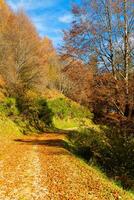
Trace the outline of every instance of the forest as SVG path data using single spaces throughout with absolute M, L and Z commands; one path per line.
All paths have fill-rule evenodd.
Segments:
M 73 2 L 71 13 L 73 17 L 68 29 L 63 30 L 63 41 L 59 47 L 55 48 L 52 41 L 49 37 L 41 37 L 36 29 L 34 24 L 22 8 L 15 13 L 4 0 L 0 0 L 0 144 L 0 162 L 9 151 L 14 152 L 20 157 L 18 144 L 21 144 L 22 151 L 27 151 L 32 157 L 26 157 L 26 162 L 31 162 L 26 168 L 29 166 L 31 171 L 38 172 L 32 168 L 32 161 L 39 168 L 37 156 L 35 153 L 37 145 L 38 152 L 43 151 L 43 144 L 47 146 L 47 150 L 52 156 L 47 159 L 59 160 L 65 153 L 64 151 L 62 156 L 58 152 L 55 156 L 52 148 L 62 148 L 74 155 L 93 170 L 92 175 L 95 180 L 94 170 L 98 169 L 97 175 L 100 181 L 101 173 L 109 180 L 113 181 L 114 186 L 107 183 L 109 190 L 105 191 L 106 186 L 105 182 L 101 190 L 95 181 L 94 186 L 96 196 L 77 196 L 80 195 L 77 190 L 76 200 L 92 199 L 131 200 L 134 198 L 134 0 L 84 0 L 79 4 Z M 57 193 L 49 198 L 37 195 L 37 197 L 27 196 L 27 193 L 16 197 L 9 194 L 10 199 L 27 200 L 46 199 L 75 199 L 75 192 L 72 194 L 67 192 L 69 196 L 62 195 Z M 74 162 L 68 161 L 64 158 L 60 166 L 64 163 L 70 163 L 70 170 Z M 5 200 L 7 196 L 2 196 L 2 189 L 0 189 L 0 199 Z M 40 162 L 44 162 L 43 154 L 39 153 Z M 36 191 L 41 183 L 37 180 Z M 2 185 L 1 174 L 0 173 L 0 188 Z M 33 151 L 28 143 L 34 146 Z M 57 166 L 59 164 L 54 164 L 52 168 Z M 17 164 L 16 158 L 12 158 Z M 11 145 L 9 141 L 14 141 Z M 61 137 L 65 135 L 64 139 Z M 42 165 L 48 161 L 46 160 Z

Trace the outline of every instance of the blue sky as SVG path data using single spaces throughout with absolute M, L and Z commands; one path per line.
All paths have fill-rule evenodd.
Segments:
M 72 21 L 71 8 L 71 4 L 75 2 L 77 2 L 80 0 L 6 0 L 6 1 L 14 11 L 17 11 L 19 9 L 24 9 L 27 14 L 35 25 L 37 29 L 37 30 L 42 37 L 47 36 L 51 39 L 52 39 L 55 46 L 58 47 L 59 45 L 62 41 L 62 30 L 68 28 L 71 21 Z

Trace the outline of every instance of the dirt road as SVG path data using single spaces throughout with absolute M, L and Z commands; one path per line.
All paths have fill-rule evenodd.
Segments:
M 64 147 L 64 135 L 52 134 L 45 134 L 38 137 L 25 137 L 20 139 L 14 140 L 4 140 L 6 139 L 0 141 L 0 200 L 115 200 L 121 199 L 126 200 L 133 199 L 128 197 L 124 193 L 122 198 L 116 189 L 111 189 L 111 183 L 107 184 L 107 183 L 96 170 L 88 166 L 82 162 L 74 156 L 68 151 Z

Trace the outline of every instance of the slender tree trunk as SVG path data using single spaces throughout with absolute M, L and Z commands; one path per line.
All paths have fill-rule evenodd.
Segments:
M 110 57 L 112 69 L 112 72 L 115 80 L 117 80 L 116 71 L 114 63 L 114 53 L 113 44 L 112 33 L 112 29 L 111 14 L 111 9 L 110 11 L 111 7 L 111 0 L 110 0 L 107 2 L 108 4 L 106 7 L 107 17 L 108 27 L 109 39 L 109 43 Z
M 130 107 L 129 102 L 129 51 L 128 36 L 128 27 L 127 12 L 127 0 L 124 0 L 124 59 L 125 75 L 125 102 L 126 100 L 125 105 L 125 110 L 124 114 L 127 118 L 129 116 L 129 112 L 130 108 L 128 107 Z
M 118 84 L 117 71 L 115 65 L 114 51 L 113 42 L 114 44 L 112 36 L 113 32 L 112 28 L 113 30 L 112 17 L 111 10 L 112 0 L 108 0 L 107 4 L 108 3 L 107 7 L 106 5 L 107 15 L 108 25 L 109 39 L 109 44 L 110 56 L 112 71 L 113 77 L 115 81 L 115 103 L 117 110 L 121 115 L 122 111 L 120 108 L 120 106 L 118 98 L 119 89 Z

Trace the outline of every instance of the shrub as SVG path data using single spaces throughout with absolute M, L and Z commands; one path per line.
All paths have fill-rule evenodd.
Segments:
M 15 117 L 14 122 L 19 128 L 19 129 L 21 132 L 22 133 L 26 135 L 31 133 L 34 134 L 32 133 L 37 133 L 37 129 L 34 128 L 36 127 L 34 127 L 30 124 L 29 120 L 25 119 L 22 115 L 21 117 L 19 116 L 20 117 Z
M 70 134 L 69 137 L 70 140 L 74 146 L 75 146 L 78 153 L 79 154 L 81 154 L 80 151 L 81 148 L 83 152 L 85 148 L 86 151 L 86 149 L 89 150 L 89 149 L 91 150 L 87 152 L 85 151 L 85 156 L 82 157 L 84 157 L 86 156 L 86 160 L 89 161 L 91 157 L 90 155 L 92 154 L 92 158 L 94 157 L 97 161 L 101 156 L 101 151 L 106 148 L 105 147 L 107 142 L 107 139 L 102 132 L 96 131 L 96 129 L 92 128 L 85 128 L 87 129 L 82 129 L 79 131 L 75 132 L 75 131 Z M 89 158 L 88 156 L 89 153 Z
M 110 128 L 102 127 L 102 130 L 98 132 L 92 129 L 86 129 L 82 130 L 79 132 L 73 132 L 69 137 L 70 140 L 75 147 L 75 149 L 77 153 L 88 161 L 92 158 L 95 163 L 102 167 L 102 168 L 108 175 L 121 182 L 124 188 L 129 188 L 134 187 L 134 155 L 133 157 L 134 151 L 134 137 L 133 133 L 128 133 L 127 131 L 123 130 L 122 130 L 117 127 Z
M 53 114 L 52 110 L 48 107 L 48 104 L 46 100 L 44 99 L 39 99 L 37 102 L 38 107 L 39 105 L 38 110 L 38 115 L 39 119 L 45 123 L 47 127 L 48 125 L 48 127 L 52 126 L 52 122 Z
M 38 98 L 32 99 L 34 98 L 30 99 L 29 100 L 26 96 L 25 98 L 21 99 L 18 100 L 19 107 L 21 111 L 21 112 L 26 120 L 27 121 L 29 121 L 29 124 L 37 129 L 37 130 L 44 131 L 48 128 L 53 126 L 52 121 L 53 114 L 50 108 L 49 109 L 47 103 L 45 99 Z
M 14 98 L 5 98 L 5 100 L 1 102 L 0 107 L 0 112 L 5 114 L 7 116 L 15 116 L 19 114 L 19 111 L 17 107 L 16 99 Z
M 120 177 L 120 181 L 121 181 L 124 187 L 126 187 L 126 188 L 131 186 L 131 184 L 134 186 L 134 181 L 133 183 L 130 181 L 129 180 L 133 179 L 134 175 L 134 135 L 133 133 L 129 133 L 125 130 L 115 127 L 106 132 L 105 134 L 108 139 L 108 144 L 110 145 L 106 146 L 104 153 L 103 151 L 102 153 L 103 159 L 101 159 L 101 163 L 100 164 L 107 170 L 110 175 L 114 175 L 116 177 Z

